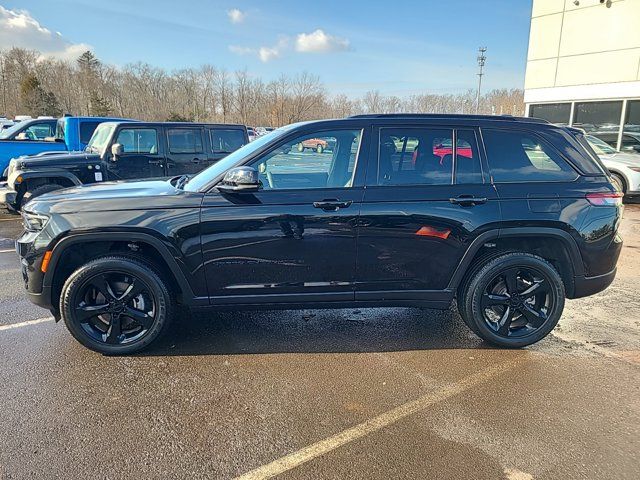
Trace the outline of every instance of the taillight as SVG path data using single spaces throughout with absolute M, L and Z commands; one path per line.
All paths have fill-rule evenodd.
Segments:
M 599 192 L 597 193 L 590 193 L 586 195 L 587 200 L 593 205 L 598 206 L 617 206 L 622 205 L 622 201 L 624 194 L 621 192 Z

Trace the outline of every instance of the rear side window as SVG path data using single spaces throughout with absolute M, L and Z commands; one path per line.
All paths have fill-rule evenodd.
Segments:
M 478 150 L 478 146 L 474 130 L 456 130 L 455 171 L 455 184 L 475 184 L 482 183 L 482 170 Z
M 486 149 L 493 182 L 563 181 L 573 181 L 577 176 L 575 170 L 554 150 L 536 136 L 525 132 L 500 130 L 483 129 L 482 133 Z
M 87 144 L 91 138 L 95 130 L 100 122 L 81 122 L 79 127 L 80 133 L 80 143 Z
M 230 153 L 238 149 L 246 143 L 244 131 L 237 129 L 211 129 L 209 131 L 211 144 L 213 153 Z
M 379 147 L 379 158 L 378 185 L 429 185 L 452 184 L 453 158 L 453 130 L 440 128 L 384 128 L 380 130 Z
M 186 153 L 203 153 L 202 137 L 200 129 L 191 129 L 181 128 L 179 129 L 170 129 L 168 132 L 168 138 L 169 152 L 179 154 Z

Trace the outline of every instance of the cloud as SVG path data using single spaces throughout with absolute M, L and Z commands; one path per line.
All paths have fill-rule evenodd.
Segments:
M 236 8 L 227 11 L 227 14 L 231 23 L 236 24 L 242 23 L 245 19 L 246 17 L 246 13 Z
M 308 34 L 302 33 L 297 36 L 295 46 L 296 51 L 304 53 L 325 53 L 349 50 L 350 44 L 349 40 L 337 37 L 327 34 L 321 29 L 318 29 L 313 32 Z
M 43 57 L 52 57 L 67 60 L 74 60 L 82 53 L 87 50 L 91 50 L 91 46 L 83 43 L 74 43 L 64 38 L 60 32 L 53 32 L 44 27 L 25 10 L 11 10 L 0 6 L 0 44 L 4 47 L 17 47 L 41 51 Z
M 230 45 L 229 50 L 233 53 L 240 55 L 255 55 L 258 59 L 264 63 L 266 63 L 277 58 L 281 57 L 284 52 L 289 48 L 289 38 L 285 36 L 281 36 L 275 46 L 262 46 L 256 49 L 254 48 L 235 45 Z

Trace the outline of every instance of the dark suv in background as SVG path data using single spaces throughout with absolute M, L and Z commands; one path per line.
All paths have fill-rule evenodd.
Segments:
M 245 125 L 221 124 L 126 122 L 104 122 L 97 127 L 84 152 L 63 153 L 12 159 L 7 170 L 7 186 L 0 190 L 0 198 L 10 210 L 19 210 L 24 203 L 40 195 L 69 186 L 102 182 L 110 180 L 126 180 L 196 174 L 249 142 Z
M 621 196 L 580 132 L 533 119 L 493 116 L 419 115 L 370 115 L 291 125 L 262 136 L 192 178 L 79 186 L 36 198 L 22 209 L 26 231 L 16 242 L 29 298 L 64 320 L 72 335 L 86 347 L 108 354 L 130 353 L 150 345 L 167 327 L 179 307 L 208 307 L 214 309 L 272 309 L 413 306 L 446 309 L 455 298 L 464 321 L 477 335 L 496 345 L 521 348 L 545 337 L 559 321 L 566 298 L 578 298 L 601 291 L 613 281 L 622 244 L 617 232 L 622 213 Z M 312 139 L 333 146 L 327 150 L 297 148 Z

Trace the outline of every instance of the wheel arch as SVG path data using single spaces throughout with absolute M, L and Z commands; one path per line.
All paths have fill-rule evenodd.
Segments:
M 208 297 L 196 297 L 191 286 L 176 259 L 167 246 L 159 239 L 150 234 L 138 232 L 93 232 L 89 233 L 72 234 L 58 241 L 52 251 L 48 267 L 43 279 L 43 291 L 47 291 L 51 297 L 51 303 L 55 308 L 64 282 L 73 269 L 77 268 L 78 258 L 87 259 L 79 252 L 89 248 L 94 256 L 96 252 L 112 253 L 119 252 L 145 259 L 163 273 L 168 274 L 168 280 L 176 289 L 181 298 L 181 303 L 188 305 L 209 305 Z M 144 248 L 143 253 L 138 250 Z M 83 250 L 76 248 L 81 246 Z
M 558 270 L 565 284 L 565 288 L 569 297 L 573 295 L 574 287 L 574 277 L 585 274 L 583 261 L 575 239 L 567 232 L 558 228 L 550 227 L 513 227 L 511 228 L 495 229 L 483 233 L 474 239 L 464 254 L 451 278 L 447 289 L 455 292 L 463 282 L 468 272 L 472 270 L 475 263 L 493 252 L 497 253 L 522 250 L 532 253 L 536 253 L 553 263 Z

